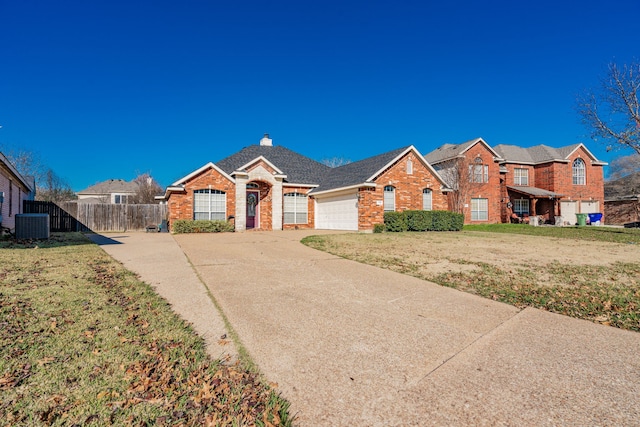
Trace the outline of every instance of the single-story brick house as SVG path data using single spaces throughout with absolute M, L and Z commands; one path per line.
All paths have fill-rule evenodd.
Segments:
M 237 231 L 254 229 L 275 230 L 297 228 L 371 231 L 376 224 L 383 223 L 384 211 L 402 211 L 412 209 L 444 210 L 448 208 L 447 195 L 450 190 L 442 178 L 413 145 L 337 167 L 332 168 L 281 146 L 275 146 L 267 134 L 257 145 L 249 146 L 216 163 L 208 163 L 175 182 L 165 190 L 165 199 L 169 208 L 169 222 L 184 219 L 233 219 Z
M 35 181 L 31 178 L 26 178 L 22 176 L 11 162 L 0 152 L 0 226 L 3 228 L 13 230 L 15 229 L 15 215 L 23 213 L 23 201 L 28 200 L 33 200 L 35 196 Z

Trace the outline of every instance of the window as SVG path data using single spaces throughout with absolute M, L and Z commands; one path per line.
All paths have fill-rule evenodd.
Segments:
M 471 198 L 471 220 L 474 221 L 488 220 L 488 199 L 484 198 Z
M 519 168 L 515 168 L 514 171 L 514 185 L 520 185 L 527 186 L 529 185 L 528 174 L 528 169 Z
M 395 211 L 395 187 L 391 186 L 385 186 L 384 189 L 384 211 Z
M 114 203 L 117 204 L 124 204 L 128 203 L 128 197 L 127 195 L 123 195 L 117 194 L 115 195 L 114 196 Z
M 413 167 L 412 160 L 410 159 L 408 159 L 406 165 L 406 173 L 409 175 L 413 174 Z
M 478 157 L 474 160 L 474 164 L 469 165 L 469 181 L 475 183 L 488 183 L 488 165 L 484 165 L 482 159 Z
M 426 188 L 424 189 L 423 190 L 423 210 L 432 210 L 432 192 L 430 189 Z
M 300 193 L 288 193 L 284 195 L 284 224 L 308 224 L 308 199 L 307 195 Z
M 226 220 L 226 193 L 220 190 L 206 189 L 194 191 L 194 220 Z
M 513 208 L 513 212 L 517 214 L 517 215 L 521 217 L 525 214 L 529 215 L 529 199 L 515 199 L 514 201 Z
M 259 185 L 256 183 L 248 183 L 247 185 L 246 183 L 246 188 L 249 189 L 259 189 Z
M 582 159 L 578 158 L 573 163 L 572 169 L 573 183 L 575 185 L 586 185 L 586 177 L 585 164 Z

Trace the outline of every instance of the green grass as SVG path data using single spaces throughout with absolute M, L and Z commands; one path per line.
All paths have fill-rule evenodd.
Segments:
M 228 366 L 207 356 L 203 341 L 188 325 L 174 314 L 167 303 L 98 247 L 79 234 L 54 235 L 47 241 L 0 241 L 0 394 L 0 425 L 204 425 L 291 425 L 292 421 L 288 413 L 289 404 L 262 382 L 258 374 L 236 365 Z
M 640 229 L 631 229 L 594 226 L 572 227 L 561 227 L 545 226 L 535 227 L 524 224 L 487 224 L 483 225 L 465 225 L 463 231 L 472 231 L 498 233 L 505 233 L 549 237 L 575 239 L 593 241 L 600 241 L 616 243 L 623 243 L 640 244 Z

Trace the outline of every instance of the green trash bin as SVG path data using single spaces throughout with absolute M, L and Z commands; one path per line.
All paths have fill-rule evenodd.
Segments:
M 586 222 L 587 214 L 576 214 L 577 218 L 577 225 L 580 226 L 586 226 Z

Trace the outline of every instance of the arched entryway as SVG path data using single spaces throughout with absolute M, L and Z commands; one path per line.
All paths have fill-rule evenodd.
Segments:
M 265 182 L 259 181 L 253 181 L 246 184 L 246 208 L 245 212 L 246 216 L 246 230 L 259 229 L 270 229 L 270 212 L 271 212 L 269 200 L 271 186 Z

